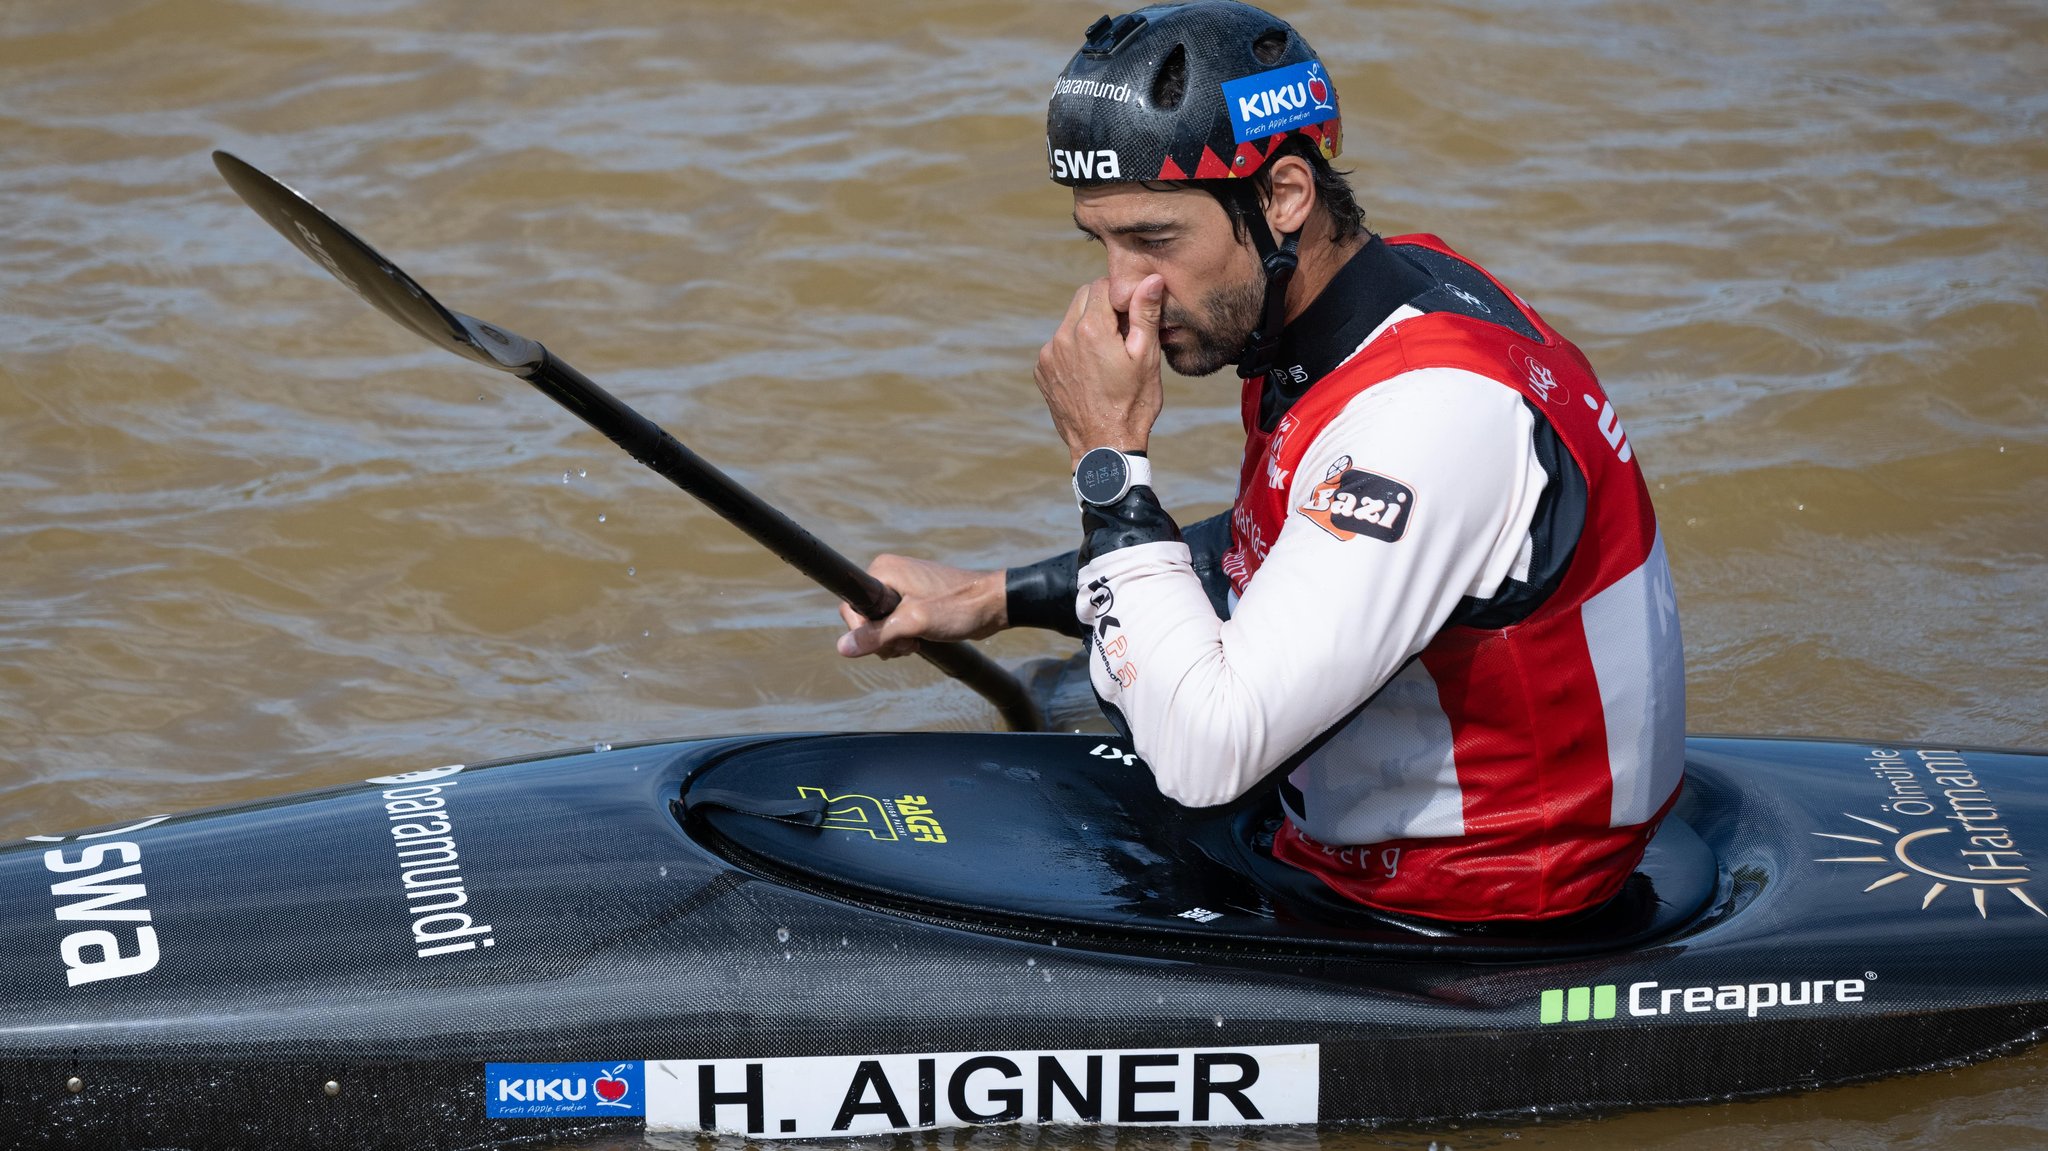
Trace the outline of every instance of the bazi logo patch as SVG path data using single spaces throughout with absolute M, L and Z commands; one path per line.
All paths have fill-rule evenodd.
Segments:
M 1235 139 L 1239 144 L 1336 118 L 1335 95 L 1319 63 L 1310 62 L 1281 68 L 1226 82 L 1221 86 L 1230 114 Z
M 542 1118 L 616 1116 L 640 1116 L 646 1113 L 643 1064 L 637 1060 L 614 1063 L 486 1063 L 486 1115 L 490 1118 Z
M 1414 493 L 1408 486 L 1386 476 L 1353 468 L 1351 456 L 1340 456 L 1328 469 L 1324 480 L 1314 489 L 1308 501 L 1298 510 L 1309 520 L 1342 541 L 1364 536 L 1390 542 L 1401 539 L 1414 506 Z

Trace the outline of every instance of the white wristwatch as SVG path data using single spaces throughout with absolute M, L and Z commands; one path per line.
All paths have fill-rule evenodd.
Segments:
M 1074 473 L 1073 484 L 1077 502 L 1083 506 L 1107 507 L 1122 501 L 1135 486 L 1150 486 L 1152 477 L 1149 459 L 1142 455 L 1130 454 L 1108 447 L 1097 447 L 1083 455 Z

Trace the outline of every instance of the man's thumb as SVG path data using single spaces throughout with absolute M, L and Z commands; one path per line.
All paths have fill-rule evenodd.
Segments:
M 1127 353 L 1134 359 L 1141 358 L 1157 350 L 1157 334 L 1161 321 L 1165 290 L 1163 277 L 1155 274 L 1147 277 L 1140 283 L 1133 295 L 1129 312 L 1128 332 L 1126 340 Z

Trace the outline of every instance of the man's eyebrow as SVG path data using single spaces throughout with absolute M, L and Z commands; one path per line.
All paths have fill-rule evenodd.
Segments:
M 1102 231 L 1116 236 L 1164 232 L 1173 230 L 1179 226 L 1179 222 L 1172 220 L 1141 220 L 1105 227 Z M 1100 232 L 1083 224 L 1077 214 L 1073 219 L 1077 228 L 1083 233 L 1093 238 L 1100 238 Z

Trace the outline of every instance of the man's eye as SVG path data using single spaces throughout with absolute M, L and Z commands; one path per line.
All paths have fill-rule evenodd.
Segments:
M 1172 237 L 1140 237 L 1137 244 L 1146 251 L 1158 251 L 1163 250 L 1170 246 L 1173 241 Z

